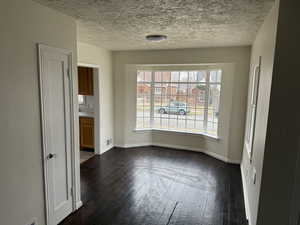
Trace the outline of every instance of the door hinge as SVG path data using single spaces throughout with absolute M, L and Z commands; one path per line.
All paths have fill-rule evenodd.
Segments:
M 67 71 L 67 75 L 70 80 L 70 75 L 71 75 L 70 73 L 70 69 L 68 67 Z
M 70 190 L 70 194 L 73 198 L 73 187 L 71 187 Z

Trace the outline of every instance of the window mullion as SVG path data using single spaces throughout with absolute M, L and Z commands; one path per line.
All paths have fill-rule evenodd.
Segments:
M 151 94 L 150 99 L 150 124 L 151 128 L 153 128 L 154 122 L 154 71 L 151 71 L 151 85 L 150 96 Z
M 204 113 L 204 130 L 207 131 L 208 119 L 208 109 L 209 101 L 208 103 L 209 99 L 209 82 L 210 76 L 208 71 L 206 71 L 206 78 L 205 93 L 205 98 Z
M 160 101 L 161 99 L 160 104 L 160 109 L 162 106 L 162 98 L 163 94 L 162 96 L 163 90 L 163 86 L 164 85 L 160 84 L 160 95 L 161 93 L 160 97 Z M 160 115 L 160 125 L 162 128 L 162 114 L 158 114 Z M 163 78 L 163 73 L 161 73 L 161 81 Z
M 188 106 L 189 92 L 189 87 L 190 87 L 189 83 L 189 79 L 190 75 L 189 77 L 189 72 L 187 72 L 188 79 L 188 83 L 186 85 L 186 93 L 187 91 L 186 95 L 186 99 L 185 104 L 186 102 L 186 107 L 185 122 L 185 128 L 187 131 L 187 121 L 188 117 L 187 116 Z

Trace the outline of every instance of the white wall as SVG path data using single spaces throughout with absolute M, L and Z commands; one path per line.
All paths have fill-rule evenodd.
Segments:
M 258 33 L 255 41 L 252 47 L 251 65 L 250 74 L 250 80 L 252 80 L 254 69 L 259 61 L 259 56 L 261 56 L 262 60 L 259 91 L 257 106 L 256 127 L 253 146 L 253 152 L 252 161 L 250 164 L 250 160 L 246 147 L 244 147 L 242 164 L 241 166 L 245 196 L 245 201 L 248 219 L 249 219 L 249 225 L 255 225 L 257 220 L 257 216 L 261 183 L 266 135 L 270 95 L 272 79 L 274 57 L 278 16 L 278 2 L 277 2 L 263 24 Z M 253 183 L 252 174 L 256 169 L 256 184 Z M 249 96 L 248 102 L 250 102 L 250 94 Z
M 45 225 L 43 183 L 43 179 L 40 118 L 37 54 L 37 43 L 43 43 L 52 46 L 72 50 L 75 62 L 76 60 L 76 24 L 74 20 L 55 11 L 39 5 L 30 0 L 0 0 L 0 19 L 1 23 L 0 48 L 0 102 L 1 108 L 0 115 L 0 141 L 1 145 L 0 168 L 1 189 L 0 196 L 1 201 L 0 212 L 0 216 L 1 224 L 10 225 L 22 225 L 29 224 L 32 218 L 37 218 L 39 225 Z
M 114 100 L 113 85 L 112 62 L 112 53 L 108 50 L 91 45 L 84 43 L 78 42 L 78 63 L 99 65 L 99 83 L 100 115 L 100 153 L 103 153 L 113 147 L 113 143 L 107 146 L 107 140 L 114 137 L 114 106 L 113 102 Z M 97 107 L 95 104 L 94 109 Z
M 264 225 L 268 224 L 277 225 L 281 225 L 285 224 L 292 225 L 299 224 L 299 208 L 291 203 L 293 199 L 298 196 L 300 191 L 295 184 L 300 180 L 296 180 L 295 174 L 299 173 L 299 162 L 300 150 L 300 109 L 299 105 L 300 81 L 299 71 L 300 33 L 300 25 L 299 27 L 300 16 L 299 12 L 300 6 L 300 1 L 288 0 L 280 0 L 279 12 L 273 70 L 272 83 L 270 97 L 268 122 L 266 135 L 264 160 L 260 193 L 258 215 L 256 225 Z M 299 192 L 293 196 L 293 191 Z
M 204 151 L 223 159 L 233 162 L 240 162 L 242 152 L 243 144 L 244 124 L 247 94 L 250 56 L 250 47 L 233 47 L 231 48 L 212 48 L 194 49 L 172 50 L 142 51 L 123 51 L 113 52 L 114 65 L 115 103 L 115 145 L 126 147 L 137 145 L 150 144 L 156 144 L 181 148 L 190 149 L 197 151 Z M 234 73 L 228 72 L 234 78 L 227 87 L 227 92 L 232 92 L 232 96 L 225 99 L 224 105 L 230 113 L 228 120 L 224 121 L 229 123 L 224 124 L 224 131 L 227 130 L 228 137 L 223 136 L 219 142 L 208 138 L 194 135 L 178 134 L 158 132 L 134 132 L 135 114 L 135 100 L 134 95 L 136 88 L 134 85 L 135 79 L 135 75 L 130 68 L 134 65 L 139 64 L 204 64 L 207 63 L 218 63 L 232 65 Z

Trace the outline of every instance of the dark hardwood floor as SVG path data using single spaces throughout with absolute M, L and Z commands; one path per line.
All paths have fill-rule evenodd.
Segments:
M 95 156 L 81 165 L 81 183 L 83 207 L 64 220 L 60 225 L 246 225 L 245 213 L 240 170 L 239 166 L 224 163 L 204 154 L 157 147 L 141 147 L 139 148 L 125 149 L 115 148 L 99 156 Z

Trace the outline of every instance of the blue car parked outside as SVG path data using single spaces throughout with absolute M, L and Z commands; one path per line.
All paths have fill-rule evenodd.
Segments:
M 164 114 L 174 114 L 185 115 L 190 112 L 190 108 L 186 103 L 182 102 L 170 102 L 170 104 L 166 106 L 160 107 L 158 110 L 159 113 Z

